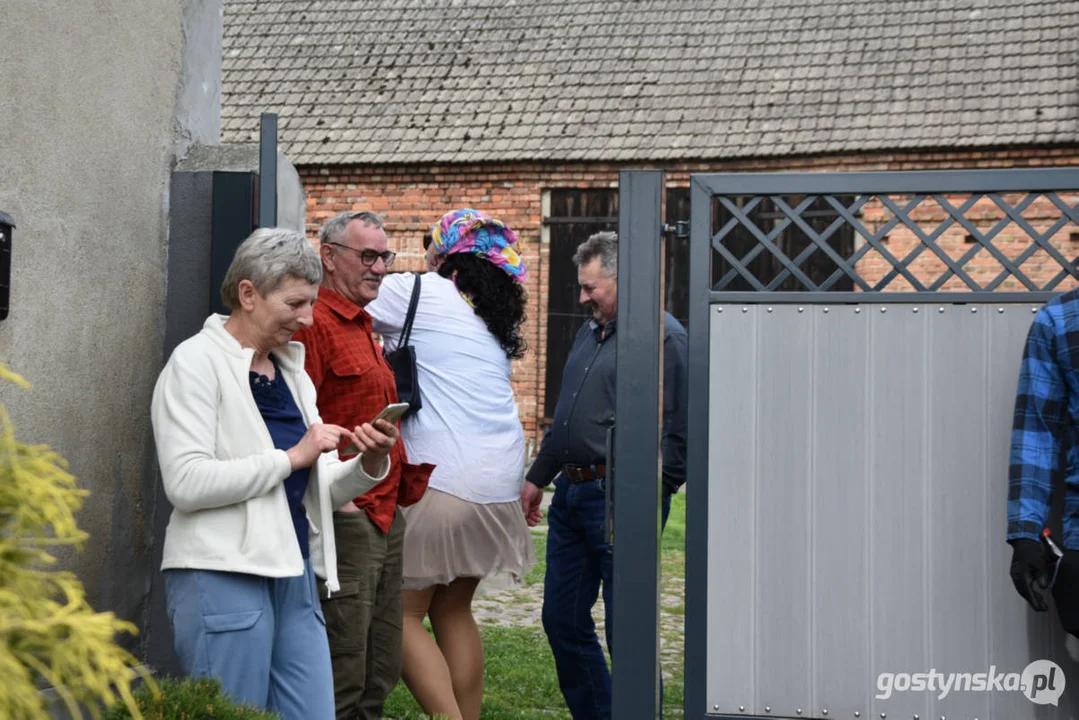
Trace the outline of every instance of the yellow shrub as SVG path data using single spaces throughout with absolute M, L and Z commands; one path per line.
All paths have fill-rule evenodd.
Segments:
M 135 658 L 115 643 L 117 632 L 137 633 L 135 626 L 108 613 L 96 613 L 86 600 L 83 586 L 73 573 L 48 569 L 57 562 L 48 548 L 61 545 L 80 547 L 89 536 L 78 528 L 75 516 L 88 492 L 77 487 L 76 480 L 67 470 L 67 462 L 45 445 L 28 446 L 17 441 L 6 410 L 0 404 L 0 679 L 0 717 L 48 720 L 50 716 L 39 690 L 42 679 L 57 690 L 73 717 L 79 717 L 78 703 L 84 703 L 96 718 L 101 703 L 108 705 L 121 701 L 140 719 L 130 685 L 143 672 Z M 28 389 L 30 384 L 0 363 L 0 380 Z

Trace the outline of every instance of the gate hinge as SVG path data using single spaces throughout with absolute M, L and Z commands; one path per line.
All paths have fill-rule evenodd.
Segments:
M 661 231 L 665 234 L 672 234 L 679 239 L 689 239 L 689 221 L 681 220 L 673 224 L 664 224 Z

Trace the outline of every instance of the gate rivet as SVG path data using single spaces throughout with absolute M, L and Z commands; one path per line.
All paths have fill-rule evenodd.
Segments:
M 1037 308 L 1031 308 L 1032 314 L 1034 314 L 1037 312 Z M 942 715 L 942 720 L 944 720 L 943 716 Z
M 716 309 L 718 313 L 722 313 L 724 308 L 720 307 Z
M 971 309 L 971 313 L 975 313 L 977 312 L 977 308 L 976 307 L 972 307 Z
M 880 715 L 880 716 L 882 719 L 883 720 L 887 717 L 885 712 L 881 712 Z
M 748 308 L 747 307 L 743 307 L 742 310 L 743 313 L 747 313 L 748 312 Z
M 861 310 L 860 308 L 855 308 L 854 312 L 857 314 L 859 314 Z
M 882 307 L 880 310 L 880 311 L 882 314 L 886 313 L 887 309 L 886 307 Z
M 938 310 L 939 313 L 944 313 L 945 310 L 944 307 L 940 307 Z
M 920 715 L 916 714 L 913 716 L 913 720 L 919 720 L 919 716 Z
M 1003 314 L 1004 312 L 1004 308 L 1002 307 L 1000 308 L 998 308 L 998 313 Z
M 771 710 L 770 706 L 765 706 L 765 712 L 770 714 Z
M 801 708 L 797 708 L 796 710 L 796 714 L 801 715 L 803 711 L 802 710 Z
M 803 307 L 799 307 L 798 310 L 799 313 L 803 313 L 804 312 L 804 308 Z
M 739 711 L 741 712 L 745 712 L 745 706 L 740 705 L 739 707 Z M 718 706 L 717 707 L 718 709 Z
M 858 711 L 854 711 L 854 717 L 856 718 L 860 717 L 860 712 Z
M 772 307 L 768 307 L 767 310 L 768 313 L 772 313 L 773 312 L 773 308 Z
M 919 312 L 919 308 L 918 307 L 914 307 L 913 309 L 913 313 L 916 314 Z
M 713 706 L 714 710 L 719 710 L 719 704 L 714 704 Z
M 826 307 L 822 309 L 824 313 L 828 313 L 829 312 L 829 308 Z

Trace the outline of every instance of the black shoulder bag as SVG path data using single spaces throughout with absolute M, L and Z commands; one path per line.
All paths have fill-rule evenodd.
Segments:
M 416 365 L 416 357 L 414 347 L 408 344 L 417 307 L 421 286 L 421 276 L 417 273 L 406 317 L 396 349 L 388 353 L 384 351 L 384 355 L 395 376 L 398 400 L 409 404 L 409 408 L 403 417 L 407 417 L 420 409 L 422 405 Z

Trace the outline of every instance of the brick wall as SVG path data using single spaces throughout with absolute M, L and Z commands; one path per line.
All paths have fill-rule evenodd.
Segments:
M 528 271 L 528 318 L 523 332 L 531 348 L 526 357 L 514 363 L 514 383 L 526 436 L 534 449 L 540 435 L 544 392 L 548 248 L 542 243 L 543 191 L 561 188 L 616 187 L 619 169 L 665 169 L 668 186 L 688 186 L 690 173 L 719 172 L 922 170 L 980 168 L 1079 166 L 1079 147 L 1044 149 L 1011 149 L 994 151 L 804 157 L 777 159 L 620 165 L 591 163 L 520 163 L 467 165 L 298 167 L 307 195 L 308 234 L 314 239 L 321 222 L 341 211 L 370 210 L 383 214 L 391 248 L 399 253 L 395 271 L 422 269 L 421 236 L 442 213 L 454 207 L 475 207 L 508 223 L 520 237 Z M 995 275 L 1000 266 L 983 252 L 970 267 L 981 279 Z M 902 258 L 913 239 L 899 231 L 888 238 L 892 252 Z M 1077 239 L 1067 232 L 1053 239 L 1069 259 L 1076 256 Z M 920 273 L 940 274 L 945 265 L 927 255 L 918 267 Z M 950 231 L 945 243 L 965 243 L 965 231 Z M 871 221 L 880 210 L 866 206 L 865 219 Z M 991 207 L 982 225 L 995 223 Z M 869 270 L 875 260 L 868 256 L 862 269 Z M 942 216 L 938 207 L 923 212 Z M 1033 263 L 1023 267 L 1038 272 Z

